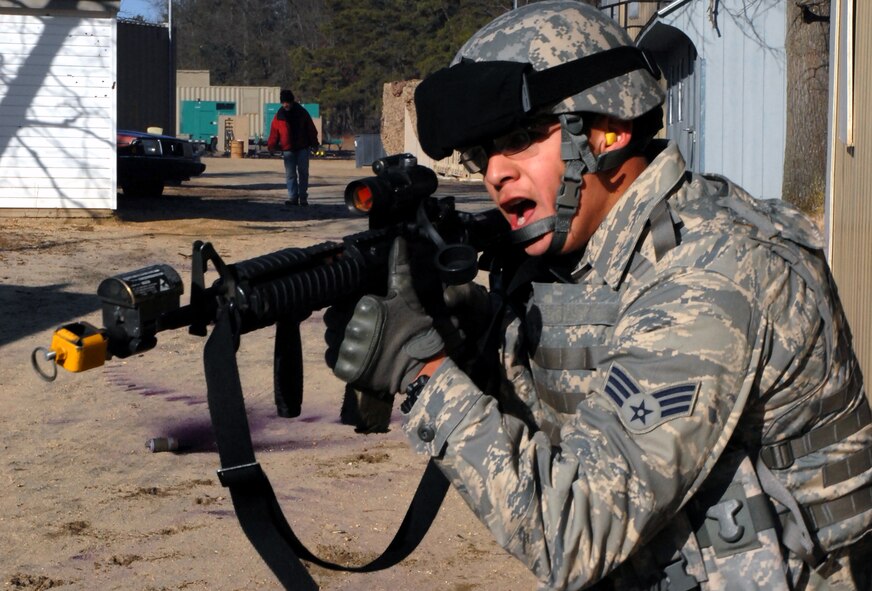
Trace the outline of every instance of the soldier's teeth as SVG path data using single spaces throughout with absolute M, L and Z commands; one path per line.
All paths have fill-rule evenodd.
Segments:
M 521 227 L 525 225 L 527 221 L 527 215 L 531 213 L 535 204 L 531 201 L 523 198 L 519 198 L 506 206 L 507 211 L 515 216 L 515 223 L 517 227 Z

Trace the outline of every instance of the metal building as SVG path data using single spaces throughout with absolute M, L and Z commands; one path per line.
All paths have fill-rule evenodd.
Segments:
M 872 290 L 872 179 L 872 59 L 872 38 L 866 33 L 872 26 L 872 4 L 866 0 L 833 0 L 830 8 L 831 46 L 830 57 L 831 99 L 828 184 L 826 202 L 830 263 L 839 287 L 839 292 L 854 334 L 854 345 L 867 379 L 872 375 L 872 302 L 869 295 Z
M 175 49 L 168 26 L 120 20 L 118 24 L 117 129 L 145 131 L 150 127 L 159 127 L 171 135 L 176 127 L 176 111 L 174 107 L 175 70 Z

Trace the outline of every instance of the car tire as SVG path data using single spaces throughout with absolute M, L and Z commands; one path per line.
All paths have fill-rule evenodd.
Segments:
M 164 188 L 164 183 L 157 181 L 130 183 L 122 185 L 123 194 L 128 197 L 158 197 L 162 196 Z

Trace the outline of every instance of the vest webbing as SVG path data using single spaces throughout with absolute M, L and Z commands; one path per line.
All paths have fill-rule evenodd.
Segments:
M 590 345 L 592 346 L 537 347 L 531 356 L 534 363 L 543 369 L 561 371 L 596 370 L 610 349 L 605 345 Z M 668 252 L 678 245 L 680 240 L 677 222 L 665 197 L 654 208 L 649 217 L 649 224 L 655 257 L 658 261 Z M 556 391 L 537 383 L 536 388 L 541 399 L 561 413 L 574 413 L 579 402 L 585 397 L 584 393 Z M 589 321 L 593 312 L 596 323 L 614 324 L 619 311 L 619 303 L 597 306 L 596 311 L 585 309 L 584 317 Z M 654 265 L 636 249 L 631 259 L 629 273 L 637 278 L 650 271 Z M 590 271 L 590 267 L 586 266 L 572 274 L 574 280 L 579 281 Z
M 815 529 L 819 530 L 863 513 L 872 509 L 872 487 L 866 486 L 841 497 L 815 505 L 806 506 L 811 523 Z
M 763 447 L 760 453 L 762 459 L 771 469 L 782 470 L 791 466 L 796 459 L 810 454 L 843 440 L 859 431 L 872 421 L 872 414 L 868 402 L 864 400 L 854 411 L 833 422 L 818 427 L 801 436 Z M 837 396 L 833 398 L 842 398 Z
M 872 423 L 872 411 L 865 396 L 859 405 L 851 412 L 828 424 L 820 426 L 798 437 L 763 447 L 760 452 L 760 458 L 767 467 L 774 470 L 783 470 L 789 468 L 798 459 L 846 439 Z M 816 531 L 872 510 L 872 486 L 867 485 L 837 498 L 811 505 L 802 505 L 811 528 Z M 828 487 L 856 476 L 872 468 L 872 448 L 864 448 L 838 461 L 824 466 L 821 471 L 824 486 Z M 855 391 L 858 376 L 856 372 L 839 392 L 818 403 L 817 415 L 824 416 L 844 408 Z
M 776 527 L 776 518 L 771 503 L 766 495 L 759 494 L 746 499 L 748 512 L 749 512 L 755 534 Z M 703 523 L 695 532 L 699 545 L 704 548 L 716 546 L 716 542 L 712 540 L 708 529 Z M 725 496 L 725 500 L 731 498 Z
M 863 473 L 872 468 L 872 448 L 865 448 L 834 463 L 825 465 L 822 470 L 824 487 L 828 487 Z
M 538 347 L 533 355 L 533 359 L 537 365 L 545 369 L 556 370 L 594 370 L 609 349 L 605 346 L 583 346 L 579 347 L 553 348 Z

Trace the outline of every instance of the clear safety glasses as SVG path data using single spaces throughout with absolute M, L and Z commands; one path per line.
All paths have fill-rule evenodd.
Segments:
M 494 154 L 499 153 L 506 156 L 511 156 L 519 154 L 527 150 L 535 143 L 543 140 L 549 136 L 557 122 L 552 119 L 534 121 L 522 127 L 517 128 L 505 134 L 483 144 L 473 146 L 460 150 L 460 163 L 471 173 L 484 173 L 487 167 L 488 159 Z

